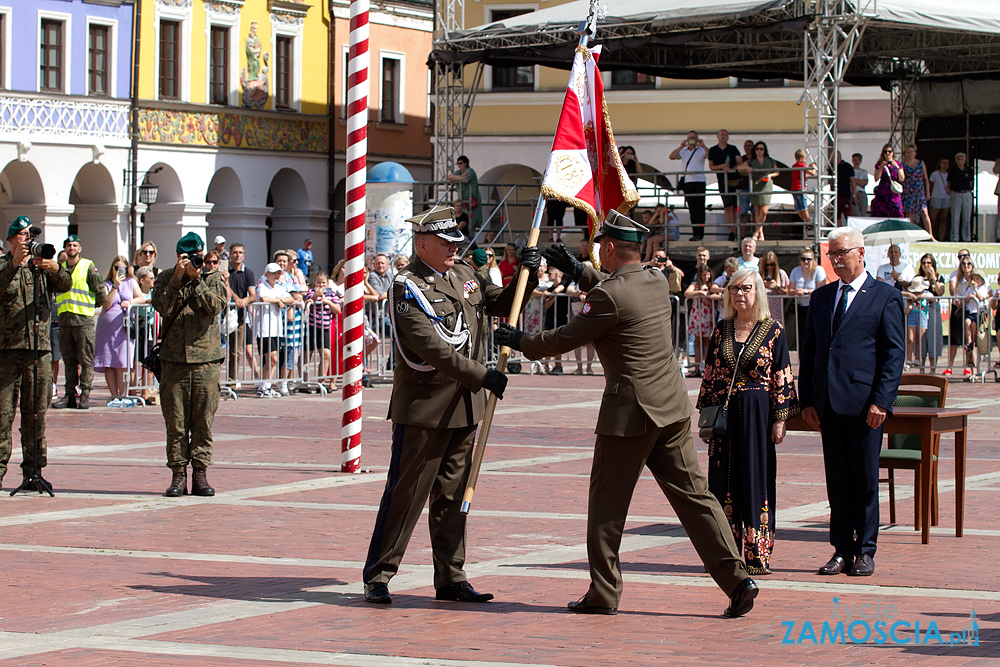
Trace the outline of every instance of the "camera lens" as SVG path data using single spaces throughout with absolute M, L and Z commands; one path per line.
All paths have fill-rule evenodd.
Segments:
M 204 259 L 202 255 L 198 254 L 193 254 L 188 257 L 191 265 L 197 269 L 201 269 L 204 264 Z

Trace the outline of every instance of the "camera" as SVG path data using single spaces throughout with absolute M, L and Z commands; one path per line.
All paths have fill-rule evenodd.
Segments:
M 199 254 L 192 254 L 188 255 L 189 263 L 197 269 L 201 269 L 204 264 L 204 257 Z
M 27 252 L 30 256 L 43 259 L 51 259 L 55 257 L 56 253 L 56 249 L 52 244 L 40 243 L 35 240 L 40 233 L 41 235 L 41 229 L 37 227 L 31 227 L 29 230 L 29 239 L 26 245 Z

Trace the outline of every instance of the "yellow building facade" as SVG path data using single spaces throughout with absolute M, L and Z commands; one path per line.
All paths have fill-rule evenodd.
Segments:
M 330 211 L 330 15 L 326 4 L 295 0 L 140 0 L 139 97 L 139 175 L 145 173 L 159 188 L 159 200 L 145 212 L 142 237 L 170 249 L 178 237 L 195 230 L 210 242 L 217 236 L 246 244 L 248 265 L 260 272 L 274 248 L 299 248 L 306 237 L 313 240 L 316 259 L 321 266 L 327 263 Z

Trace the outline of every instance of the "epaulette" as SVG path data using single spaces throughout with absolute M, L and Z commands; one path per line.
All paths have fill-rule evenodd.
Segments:
M 409 271 L 404 270 L 397 273 L 395 279 L 394 277 L 394 282 L 403 283 L 413 274 Z

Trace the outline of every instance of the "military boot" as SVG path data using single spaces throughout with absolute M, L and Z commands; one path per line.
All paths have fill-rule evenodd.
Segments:
M 77 407 L 77 398 L 75 388 L 73 388 L 64 395 L 63 397 L 56 400 L 51 404 L 51 407 L 56 409 L 75 408 Z
M 89 392 L 82 392 L 76 402 L 76 408 L 82 410 L 89 410 Z
M 207 469 L 194 467 L 193 470 L 192 487 L 191 491 L 192 495 L 201 496 L 214 496 L 215 492 L 214 488 L 210 486 L 207 480 Z
M 173 474 L 171 483 L 164 495 L 168 497 L 179 497 L 187 494 L 187 481 L 186 466 L 180 466 L 173 469 Z

